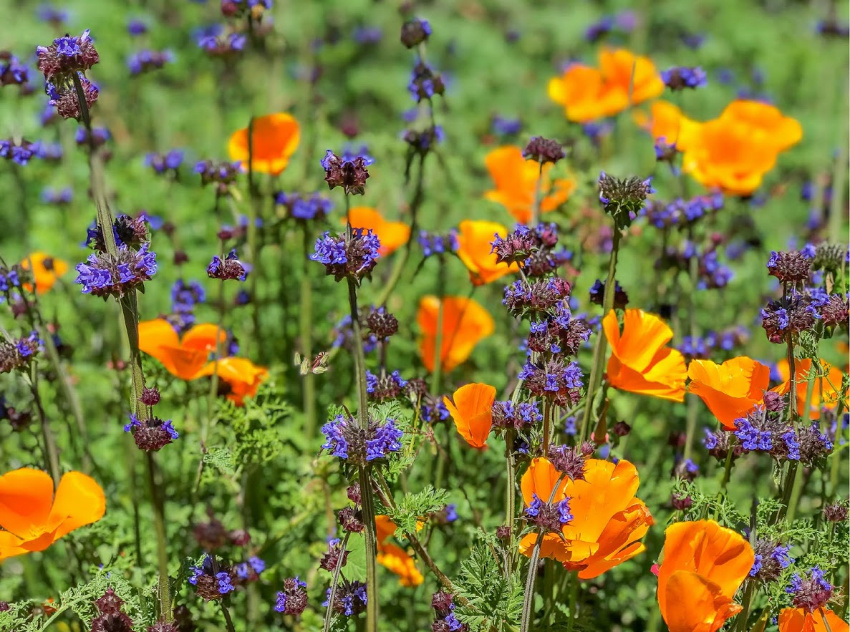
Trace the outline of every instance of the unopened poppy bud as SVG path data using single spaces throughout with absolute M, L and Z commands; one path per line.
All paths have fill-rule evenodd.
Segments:
M 412 48 L 426 41 L 432 32 L 429 22 L 424 19 L 414 18 L 405 22 L 402 26 L 400 40 L 403 45 L 408 48 Z
M 159 403 L 161 396 L 159 391 L 155 388 L 144 388 L 139 401 L 147 406 L 153 406 Z
M 540 163 L 556 163 L 565 157 L 565 153 L 560 144 L 556 141 L 538 136 L 532 138 L 522 152 L 524 158 L 536 161 Z

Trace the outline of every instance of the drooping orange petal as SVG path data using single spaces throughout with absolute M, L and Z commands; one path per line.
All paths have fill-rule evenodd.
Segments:
M 397 545 L 393 544 L 386 544 L 376 556 L 376 561 L 393 573 L 399 576 L 399 582 L 402 586 L 413 587 L 422 584 L 424 580 L 422 573 L 416 568 L 415 562 L 411 556 L 403 549 Z
M 486 447 L 486 442 L 492 427 L 492 408 L 496 395 L 496 388 L 490 385 L 479 383 L 472 383 L 461 387 L 455 391 L 452 397 L 453 401 L 444 396 L 444 402 L 454 420 L 457 431 L 471 446 L 480 449 Z
M 162 347 L 179 348 L 180 343 L 178 335 L 170 323 L 164 319 L 156 319 L 139 322 L 139 347 L 141 351 L 157 359 L 170 372 L 174 373 L 174 365 L 169 352 L 164 351 Z
M 226 331 L 217 325 L 209 323 L 195 325 L 184 334 L 180 342 L 180 346 L 186 349 L 199 350 L 210 352 L 215 352 L 217 345 L 225 344 L 227 337 Z
M 612 516 L 598 538 L 599 549 L 581 563 L 582 568 L 578 569 L 580 579 L 591 579 L 645 551 L 646 547 L 640 541 L 646 534 L 654 521 L 648 509 L 642 501 L 637 500 L 632 505 Z
M 53 479 L 44 471 L 28 468 L 20 468 L 0 476 L 0 527 L 16 535 L 25 540 L 39 536 L 45 531 L 53 502 Z
M 688 367 L 689 391 L 699 396 L 725 429 L 733 430 L 735 420 L 742 417 L 762 400 L 764 391 L 769 387 L 770 368 L 747 357 L 738 357 L 726 361 L 719 365 L 709 360 L 694 359 Z
M 554 494 L 555 486 L 561 475 L 551 462 L 545 457 L 539 457 L 532 460 L 528 468 L 521 478 L 521 489 L 525 506 L 528 507 L 533 501 L 534 494 L 543 502 L 548 502 L 551 497 L 553 502 L 559 502 L 566 497 L 565 488 L 567 484 L 567 479 L 562 480 Z
M 106 501 L 103 490 L 94 479 L 82 473 L 73 471 L 63 475 L 57 488 L 53 504 L 48 521 L 51 526 L 55 525 L 54 539 L 58 539 L 78 528 L 95 522 L 101 519 L 105 513 Z
M 60 277 L 64 275 L 68 270 L 68 266 L 67 262 L 49 255 L 43 252 L 37 251 L 32 253 L 20 262 L 21 268 L 25 270 L 32 270 L 32 275 L 34 279 L 36 292 L 39 294 L 43 294 L 49 291 Z M 25 284 L 24 289 L 31 290 L 30 284 Z
M 278 113 L 254 118 L 252 128 L 251 149 L 253 168 L 254 172 L 278 175 L 287 167 L 290 158 L 297 148 L 300 140 L 300 126 L 292 116 L 286 113 Z M 249 148 L 248 127 L 233 133 L 229 140 L 228 149 L 231 160 L 240 161 L 246 165 L 249 159 Z
M 813 421 L 820 418 L 822 408 L 832 409 L 837 406 L 844 373 L 821 358 L 821 368 L 817 374 L 824 376 L 815 378 L 811 395 L 809 416 Z M 808 389 L 808 377 L 812 370 L 812 359 L 803 359 L 795 361 L 796 402 L 798 415 L 805 416 L 806 400 Z M 790 371 L 787 359 L 782 359 L 776 364 L 783 382 L 773 390 L 786 395 L 790 390 Z
M 780 613 L 778 618 L 779 632 L 848 632 L 850 628 L 847 622 L 830 610 L 825 609 L 810 613 L 802 608 L 785 608 Z
M 216 375 L 231 387 L 227 397 L 238 406 L 243 406 L 245 397 L 254 397 L 260 384 L 267 379 L 269 372 L 267 368 L 257 365 L 245 358 L 228 356 L 220 359 L 207 362 L 200 370 L 195 373 L 194 378 Z
M 495 328 L 495 323 L 489 313 L 478 303 L 472 299 L 457 297 L 444 297 L 442 301 L 443 309 L 440 355 L 442 368 L 447 372 L 468 359 L 476 344 L 482 339 L 492 334 Z M 420 354 L 424 365 L 429 372 L 433 371 L 436 352 L 436 338 L 441 300 L 434 296 L 425 296 L 420 301 L 417 317 L 417 322 L 424 335 L 420 343 Z
M 0 530 L 0 562 L 10 557 L 24 554 L 30 551 L 21 546 L 23 541 L 11 532 Z
M 342 217 L 340 221 L 345 224 L 349 219 L 353 228 L 371 229 L 378 237 L 380 242 L 379 252 L 381 256 L 389 255 L 408 241 L 410 234 L 410 227 L 402 222 L 394 222 L 385 220 L 378 210 L 370 207 L 359 206 L 350 208 L 348 218 Z
M 667 581 L 666 594 L 666 607 L 662 612 L 670 632 L 715 632 L 721 628 L 726 620 L 741 611 L 741 606 L 732 602 L 730 597 L 723 593 L 719 585 L 699 574 L 689 571 L 680 570 L 673 573 Z

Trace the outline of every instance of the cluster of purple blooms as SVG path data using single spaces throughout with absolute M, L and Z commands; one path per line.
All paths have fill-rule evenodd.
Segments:
M 647 202 L 640 215 L 646 217 L 649 222 L 658 229 L 662 228 L 687 225 L 724 208 L 724 196 L 720 193 L 707 195 L 702 195 L 687 199 L 678 198 L 669 203 L 652 200 Z
M 376 401 L 382 401 L 396 398 L 403 393 L 409 382 L 403 379 L 400 375 L 399 371 L 394 371 L 390 374 L 382 374 L 380 377 L 373 374 L 367 368 L 366 373 L 366 388 L 369 398 Z
M 40 158 L 40 143 L 34 143 L 21 139 L 17 141 L 10 139 L 0 139 L 0 158 L 8 160 L 22 166 L 26 166 L 32 158 Z
M 200 596 L 207 600 L 219 599 L 224 596 L 235 590 L 235 588 L 230 571 L 220 570 L 214 573 L 212 561 L 212 557 L 206 556 L 200 567 L 193 566 L 189 569 L 193 574 L 188 578 L 188 582 L 196 587 Z
M 286 615 L 297 616 L 301 615 L 306 608 L 307 604 L 306 583 L 297 576 L 285 579 L 283 583 L 283 590 L 277 593 L 274 609 L 275 611 Z
M 103 252 L 90 254 L 85 263 L 81 263 L 76 266 L 78 274 L 75 283 L 82 285 L 82 293 L 102 297 L 114 296 L 119 299 L 132 290 L 143 286 L 144 282 L 150 280 L 157 271 L 156 254 L 149 251 L 149 243 L 144 243 L 137 251 L 127 245 L 118 245 L 115 255 Z
M 0 86 L 14 85 L 24 87 L 29 81 L 29 69 L 26 65 L 22 64 L 18 58 L 10 53 L 6 52 L 0 52 Z
M 184 159 L 184 152 L 178 149 L 174 149 L 162 154 L 154 153 L 147 153 L 144 159 L 145 166 L 151 167 L 157 175 L 162 175 L 170 173 L 176 175 Z
M 707 85 L 707 76 L 704 70 L 699 67 L 675 67 L 670 69 L 662 71 L 661 76 L 662 80 L 668 88 L 674 91 L 680 91 L 686 89 L 694 89 Z
M 168 50 L 159 51 L 149 50 L 141 50 L 131 55 L 126 62 L 131 75 L 136 76 L 150 71 L 162 69 L 167 63 L 171 63 L 174 59 L 173 53 Z
M 339 414 L 334 419 L 323 426 L 322 431 L 326 438 L 325 442 L 322 446 L 322 450 L 328 450 L 332 455 L 358 466 L 363 466 L 376 460 L 389 458 L 391 454 L 400 450 L 402 446 L 400 441 L 404 433 L 395 426 L 395 420 L 389 419 L 382 424 L 371 419 L 367 428 L 362 428 L 357 425 L 357 420 Z
M 730 351 L 745 344 L 750 335 L 748 330 L 742 325 L 719 332 L 708 331 L 704 336 L 699 337 L 684 336 L 681 344 L 678 348 L 684 355 L 690 358 L 708 358 L 714 350 Z
M 48 187 L 42 189 L 41 198 L 44 203 L 60 206 L 70 204 L 73 199 L 73 190 L 69 187 L 65 187 L 60 190 L 58 190 Z
M 734 434 L 744 452 L 757 451 L 767 453 L 779 460 L 798 461 L 808 466 L 820 458 L 829 454 L 833 449 L 833 444 L 829 437 L 820 430 L 817 422 L 796 427 L 779 419 L 779 412 L 784 408 L 784 399 L 775 395 L 767 397 L 765 406 L 757 408 L 746 416 L 736 420 Z M 719 438 L 711 432 L 703 442 L 710 451 L 718 447 Z
M 326 601 L 322 603 L 322 606 L 332 608 L 334 612 L 348 617 L 355 616 L 365 611 L 367 602 L 367 592 L 365 584 L 356 580 L 350 581 L 343 579 L 339 584 L 333 597 L 333 604 L 330 604 L 332 588 L 328 588 L 326 594 Z
M 792 604 L 797 608 L 802 608 L 811 613 L 825 607 L 832 596 L 833 587 L 826 579 L 823 571 L 815 565 L 807 576 L 794 575 L 785 590 L 791 596 Z
M 437 234 L 422 230 L 417 237 L 417 241 L 422 249 L 423 255 L 426 258 L 436 255 L 441 255 L 448 252 L 455 252 L 459 249 L 458 234 L 457 229 L 451 229 L 448 233 L 442 234 Z
M 84 73 L 99 61 L 99 56 L 94 46 L 89 30 L 85 30 L 80 36 L 66 36 L 55 39 L 49 47 L 38 46 L 36 52 L 38 69 L 42 72 L 46 81 L 45 89 L 50 99 L 50 105 L 56 107 L 58 114 L 64 118 L 80 119 L 82 114 L 74 82 L 77 81 L 82 89 L 87 108 L 91 108 L 98 96 L 98 88 L 88 80 Z
M 452 594 L 444 591 L 439 591 L 433 595 L 431 604 L 435 612 L 435 620 L 432 624 L 431 628 L 432 632 L 468 632 L 468 626 L 460 622 L 454 614 L 454 606 Z
M 220 26 L 211 32 L 204 33 L 197 39 L 198 46 L 209 55 L 213 57 L 231 57 L 243 51 L 247 42 L 247 36 L 241 33 L 233 32 L 226 35 L 222 34 Z
M 777 542 L 769 540 L 758 540 L 754 547 L 755 556 L 753 565 L 748 576 L 767 581 L 771 581 L 778 578 L 782 570 L 789 567 L 795 560 L 789 556 L 790 546 L 784 546 Z
M 38 336 L 37 332 L 33 331 L 27 336 L 16 340 L 12 339 L 0 341 L 0 373 L 6 373 L 27 367 L 42 346 L 41 341 Z
M 152 416 L 140 420 L 135 414 L 129 414 L 130 422 L 124 426 L 124 431 L 131 433 L 138 448 L 147 452 L 156 452 L 180 437 L 174 427 L 171 420 L 165 420 Z
M 558 532 L 573 519 L 570 509 L 569 498 L 565 498 L 555 503 L 550 503 L 542 500 L 534 493 L 533 498 L 531 502 L 524 512 L 525 519 L 529 524 L 545 531 Z
M 332 150 L 327 150 L 325 156 L 319 161 L 325 172 L 325 180 L 330 190 L 340 186 L 346 195 L 364 195 L 366 181 L 369 177 L 368 168 L 374 163 L 374 158 L 368 154 L 367 147 L 363 146 L 355 153 L 351 147 L 347 147 L 341 156 L 336 155 Z
M 624 11 L 612 16 L 604 16 L 598 21 L 590 25 L 585 32 L 585 39 L 591 43 L 596 43 L 606 36 L 614 32 L 622 34 L 629 33 L 634 29 L 637 21 L 636 14 L 631 11 Z
M 505 429 L 512 428 L 518 430 L 536 423 L 542 421 L 543 417 L 536 402 L 527 402 L 515 403 L 511 401 L 495 401 L 492 408 L 492 416 L 494 429 Z
M 300 193 L 286 193 L 281 191 L 274 194 L 274 198 L 275 204 L 284 207 L 288 210 L 289 216 L 297 220 L 305 221 L 318 220 L 324 219 L 332 210 L 333 206 L 333 202 L 327 197 L 317 192 L 308 196 Z
M 308 257 L 312 260 L 321 263 L 325 266 L 327 275 L 332 275 L 337 282 L 347 277 L 358 283 L 365 277 L 369 275 L 375 266 L 380 255 L 380 241 L 377 235 L 370 229 L 355 228 L 350 231 L 350 235 L 341 235 L 331 236 L 329 232 L 325 232 L 316 242 L 315 251 Z
M 207 268 L 208 277 L 218 279 L 223 281 L 228 280 L 232 280 L 245 281 L 252 267 L 251 265 L 241 261 L 238 257 L 235 247 L 228 254 L 224 259 L 214 254 L 211 262 Z
M 518 118 L 508 118 L 498 115 L 494 115 L 491 120 L 491 131 L 495 134 L 505 136 L 511 136 L 519 134 L 522 129 L 522 121 Z
M 172 306 L 169 320 L 178 332 L 186 332 L 195 322 L 194 310 L 197 305 L 205 302 L 206 296 L 204 289 L 198 281 L 187 281 L 179 279 L 172 285 L 171 296 Z

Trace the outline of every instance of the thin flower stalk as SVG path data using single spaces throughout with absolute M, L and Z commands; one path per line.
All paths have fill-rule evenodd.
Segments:
M 345 553 L 339 555 L 337 562 L 335 566 L 327 602 L 328 604 L 324 619 L 323 632 L 329 632 L 331 628 L 331 624 L 333 619 L 333 605 L 334 603 L 343 562 L 345 558 Z M 341 551 L 346 551 L 347 546 L 351 532 L 346 532 L 344 537 L 340 546 Z

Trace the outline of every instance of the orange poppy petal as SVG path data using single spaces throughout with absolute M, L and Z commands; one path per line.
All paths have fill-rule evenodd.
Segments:
M 173 373 L 173 365 L 169 354 L 162 351 L 161 347 L 165 346 L 172 347 L 179 347 L 179 339 L 177 333 L 169 322 L 164 319 L 156 319 L 139 322 L 139 347 L 141 351 L 159 360 L 169 371 Z
M 225 357 L 215 361 L 209 361 L 195 374 L 195 378 L 210 376 L 217 373 L 218 377 L 229 385 L 232 391 L 226 396 L 239 406 L 244 405 L 244 398 L 255 396 L 260 384 L 268 378 L 269 372 L 267 368 L 256 365 L 246 358 L 230 357 Z
M 60 538 L 79 527 L 96 522 L 103 517 L 106 507 L 106 499 L 102 488 L 94 479 L 82 473 L 73 471 L 63 475 L 58 486 L 48 522 L 52 525 L 56 525 L 54 539 Z
M 375 517 L 376 531 L 376 538 L 379 548 L 390 537 L 394 534 L 397 529 L 397 525 L 386 515 L 378 515 Z
M 553 502 L 559 502 L 568 495 L 564 490 L 567 484 L 567 479 L 562 480 L 553 497 L 552 492 L 561 475 L 551 462 L 545 457 L 538 457 L 533 460 L 521 478 L 521 489 L 525 506 L 532 504 L 534 494 L 544 502 L 548 502 L 551 497 Z
M 495 387 L 480 383 L 472 383 L 457 389 L 452 396 L 453 402 L 448 397 L 444 397 L 444 402 L 454 420 L 457 431 L 470 445 L 476 448 L 484 448 L 492 426 L 492 407 L 495 400 L 496 392 Z
M 0 562 L 8 558 L 23 554 L 28 553 L 28 549 L 22 547 L 22 540 L 12 533 L 8 531 L 4 531 L 0 530 Z
M 459 225 L 457 255 L 469 270 L 472 281 L 477 285 L 491 282 L 519 269 L 516 264 L 499 263 L 491 245 L 497 235 L 503 238 L 507 236 L 508 230 L 505 226 L 496 222 L 464 220 Z
M 586 560 L 584 568 L 580 570 L 579 577 L 583 579 L 591 579 L 645 551 L 646 547 L 640 541 L 654 523 L 652 516 L 642 501 L 638 501 L 624 510 L 617 513 L 611 518 L 598 538 L 599 548 L 590 558 Z
M 732 602 L 730 597 L 724 594 L 717 584 L 694 572 L 680 570 L 672 574 L 667 583 L 667 602 L 662 611 L 670 632 L 715 632 L 721 628 L 726 620 L 741 611 L 741 606 Z
M 224 344 L 227 339 L 227 334 L 225 330 L 214 324 L 208 323 L 195 325 L 184 334 L 180 342 L 180 346 L 186 349 L 190 349 L 203 350 L 208 352 L 212 352 L 216 351 L 217 344 Z
M 0 526 L 24 540 L 39 536 L 45 530 L 53 501 L 54 484 L 51 476 L 44 471 L 28 468 L 20 468 L 0 476 Z
M 251 149 L 252 167 L 255 172 L 279 175 L 287 166 L 290 158 L 297 148 L 300 141 L 300 126 L 293 116 L 286 113 L 277 113 L 254 118 L 252 128 Z M 233 133 L 229 140 L 228 149 L 231 160 L 247 163 L 249 156 L 248 127 Z
M 68 266 L 67 262 L 49 255 L 43 252 L 36 251 L 20 262 L 22 269 L 27 270 L 32 269 L 32 275 L 35 282 L 35 286 L 37 294 L 43 294 L 50 290 L 58 279 L 68 271 Z M 31 290 L 31 286 L 24 284 L 25 289 Z
M 413 587 L 422 584 L 424 580 L 422 573 L 416 568 L 414 560 L 405 550 L 394 544 L 389 544 L 384 546 L 380 552 L 376 555 L 376 561 L 393 573 L 399 576 L 399 581 L 402 586 Z
M 489 313 L 478 303 L 471 299 L 456 297 L 444 297 L 440 356 L 442 367 L 448 372 L 466 360 L 480 340 L 492 334 L 495 328 L 495 323 Z M 423 363 L 428 371 L 433 371 L 436 341 L 436 333 L 439 319 L 440 299 L 433 296 L 425 296 L 420 301 L 417 317 L 417 322 L 424 335 L 420 343 L 420 352 Z

